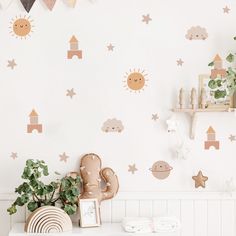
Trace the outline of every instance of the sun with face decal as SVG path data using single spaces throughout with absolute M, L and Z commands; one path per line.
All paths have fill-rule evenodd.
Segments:
M 149 81 L 146 78 L 147 75 L 144 70 L 142 71 L 140 71 L 140 69 L 137 70 L 133 69 L 135 70 L 130 70 L 128 74 L 127 71 L 124 77 L 126 79 L 123 82 L 125 83 L 124 87 L 131 92 L 135 92 L 135 93 L 143 91 L 145 86 L 147 86 L 146 82 Z
M 25 40 L 27 36 L 31 36 L 30 34 L 34 31 L 31 29 L 35 26 L 32 25 L 33 20 L 30 19 L 30 17 L 25 17 L 27 16 L 21 17 L 22 16 L 17 17 L 16 15 L 16 17 L 12 19 L 10 23 L 12 25 L 9 28 L 11 29 L 10 34 L 15 37 L 18 38 L 18 37 L 22 39 L 23 37 Z

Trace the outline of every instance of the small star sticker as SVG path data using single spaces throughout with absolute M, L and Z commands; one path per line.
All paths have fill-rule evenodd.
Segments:
M 177 62 L 177 66 L 182 66 L 184 62 L 182 59 L 179 59 L 175 62 Z
M 129 166 L 128 172 L 132 172 L 130 173 L 135 174 L 136 170 L 137 171 L 139 170 L 137 169 L 135 164 L 131 165 L 129 165 Z
M 16 65 L 17 67 L 17 65 L 14 59 L 10 60 L 8 60 L 8 64 L 7 67 L 9 67 L 13 70 Z
M 113 50 L 115 46 L 110 43 L 107 47 L 108 51 L 113 51 Z
M 60 159 L 60 161 L 62 161 L 67 162 L 67 158 L 68 160 L 69 156 L 67 156 L 65 152 L 63 154 L 59 155 Z
M 152 120 L 157 121 L 159 118 L 158 114 L 152 114 Z
M 236 136 L 231 134 L 229 137 L 229 139 L 231 142 L 236 141 Z
M 17 153 L 13 152 L 12 152 L 10 157 L 15 160 L 17 157 L 18 159 Z
M 152 21 L 152 17 L 151 19 L 149 14 L 141 16 L 143 17 L 142 22 L 146 22 L 144 23 L 149 24 L 149 21 Z
M 208 177 L 203 175 L 202 172 L 203 171 L 199 171 L 197 176 L 192 176 L 192 178 L 195 182 L 195 188 L 201 187 L 205 188 L 205 183 L 208 179 Z
M 76 93 L 75 93 L 73 88 L 69 90 L 68 88 L 66 96 L 68 96 L 72 99 L 74 95 L 76 95 Z
M 231 9 L 227 6 L 226 5 L 223 9 L 223 12 L 227 14 L 229 14 L 229 13 Z

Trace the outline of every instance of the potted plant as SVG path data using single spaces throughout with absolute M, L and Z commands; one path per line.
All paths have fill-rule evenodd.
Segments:
M 217 99 L 223 99 L 227 96 L 231 97 L 232 96 L 233 96 L 236 90 L 236 68 L 232 65 L 235 61 L 235 53 L 231 53 L 226 57 L 226 61 L 230 63 L 231 64 L 226 70 L 226 76 L 220 80 L 211 79 L 208 84 L 209 88 L 214 89 L 214 98 Z M 212 62 L 207 65 L 211 67 L 214 66 L 214 62 Z M 234 40 L 236 40 L 236 37 L 234 37 Z
M 78 205 L 78 198 L 80 193 L 79 188 L 81 181 L 80 177 L 78 175 L 74 176 L 67 176 L 62 178 L 55 181 L 50 182 L 49 184 L 45 184 L 41 179 L 41 177 L 49 175 L 48 171 L 48 167 L 43 160 L 33 160 L 31 159 L 26 161 L 26 165 L 23 172 L 22 176 L 21 176 L 24 182 L 14 190 L 19 195 L 13 203 L 7 210 L 10 215 L 11 215 L 17 212 L 17 206 L 22 206 L 27 205 L 28 210 L 31 212 L 42 206 L 55 206 L 56 203 L 60 205 L 60 206 L 68 215 L 72 215 L 76 212 Z M 55 172 L 56 174 L 60 174 Z

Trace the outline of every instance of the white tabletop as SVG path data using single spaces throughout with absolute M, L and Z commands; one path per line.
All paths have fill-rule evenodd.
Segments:
M 144 234 L 131 233 L 123 232 L 125 231 L 121 228 L 121 224 L 117 223 L 112 223 L 114 224 L 109 223 L 105 223 L 101 225 L 103 226 L 91 228 L 79 228 L 78 226 L 74 225 L 72 232 L 66 232 L 58 234 L 59 233 L 53 234 L 45 234 L 43 235 L 52 236 L 60 235 L 63 236 L 69 236 L 77 234 L 81 236 L 128 236 L 138 235 L 141 236 L 174 236 L 177 234 L 167 234 L 169 233 L 161 234 L 154 233 Z M 22 223 L 18 223 L 13 226 L 11 232 L 10 230 L 9 236 L 41 236 L 44 234 L 26 234 L 24 231 L 24 224 Z

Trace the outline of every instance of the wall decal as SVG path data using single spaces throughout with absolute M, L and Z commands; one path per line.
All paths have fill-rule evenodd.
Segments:
M 78 49 L 79 47 L 78 43 L 79 45 L 79 43 L 76 37 L 73 35 L 70 40 L 69 42 L 70 44 L 70 50 L 68 50 L 67 54 L 67 58 L 70 59 L 71 59 L 75 56 L 77 56 L 78 59 L 82 59 L 82 51 Z
M 182 143 L 180 146 L 179 145 L 175 151 L 176 153 L 176 158 L 180 160 L 184 160 L 188 159 L 190 152 L 190 148 L 185 145 L 187 144 Z
M 136 174 L 134 173 L 139 170 L 136 168 L 136 164 L 132 164 L 134 165 L 128 165 L 129 169 L 128 168 L 128 172 L 131 172 L 132 174 Z
M 113 51 L 113 50 L 115 46 L 110 43 L 107 47 L 108 51 Z
M 38 133 L 42 133 L 42 124 L 39 124 L 38 121 L 38 116 L 37 112 L 33 109 L 31 113 L 29 114 L 30 120 L 30 124 L 27 125 L 27 133 L 31 133 L 35 130 L 39 131 L 38 132 Z
M 172 169 L 173 169 L 167 162 L 163 161 L 158 161 L 153 164 L 152 168 L 149 169 L 152 173 L 155 178 L 160 179 L 160 180 L 165 179 L 169 176 Z
M 229 139 L 231 142 L 236 141 L 236 135 L 232 135 L 232 133 L 229 137 Z
M 192 27 L 188 30 L 186 35 L 185 37 L 190 40 L 203 40 L 207 39 L 208 35 L 208 34 L 205 28 L 198 26 L 194 26 Z
M 177 66 L 182 66 L 184 62 L 180 57 L 176 62 L 177 62 Z
M 23 6 L 28 13 L 29 13 L 35 1 L 36 0 L 20 0 Z
M 176 132 L 178 129 L 179 125 L 179 121 L 177 120 L 175 115 L 173 115 L 166 121 L 167 127 L 167 131 L 170 132 Z
M 131 69 L 128 74 L 126 71 L 126 75 L 123 77 L 127 80 L 122 81 L 125 83 L 124 87 L 131 92 L 138 92 L 143 91 L 145 86 L 147 86 L 146 83 L 148 80 L 145 78 L 147 75 L 144 70 L 140 72 L 140 69 L 137 70 L 137 72 L 134 68 L 133 72 Z
M 214 69 L 211 70 L 211 79 L 216 79 L 219 75 L 221 78 L 225 78 L 227 74 L 226 70 L 223 67 L 223 62 L 220 56 L 218 55 L 220 54 L 217 54 L 214 59 L 213 61 Z
M 64 161 L 66 163 L 68 158 L 70 157 L 68 156 L 67 156 L 65 152 L 63 152 L 63 153 L 59 155 L 60 159 L 60 161 Z
M 149 24 L 149 21 L 152 21 L 152 17 L 151 19 L 149 14 L 141 16 L 143 17 L 142 22 L 146 22 L 144 23 Z
M 226 5 L 223 9 L 223 13 L 229 14 L 229 13 L 231 9 L 227 6 Z
M 152 120 L 156 121 L 159 120 L 159 117 L 157 113 L 156 114 L 152 114 Z
M 7 67 L 10 67 L 12 70 L 16 67 L 14 66 L 18 66 L 17 65 L 15 61 L 15 59 L 11 59 L 13 60 L 8 60 L 8 64 Z
M 19 17 L 16 16 L 16 17 L 12 19 L 10 23 L 12 25 L 9 28 L 11 29 L 10 34 L 15 37 L 18 38 L 18 37 L 22 39 L 22 38 L 26 39 L 27 36 L 31 36 L 32 31 L 33 32 L 32 28 L 35 27 L 32 24 L 33 20 L 29 19 L 31 18 L 29 17 L 24 16 L 23 19 L 21 16 Z
M 102 131 L 107 132 L 119 132 L 119 133 L 123 131 L 124 128 L 122 123 L 121 121 L 114 118 L 113 119 L 109 119 L 106 121 L 104 123 L 102 127 Z
M 203 171 L 199 171 L 197 176 L 192 176 L 192 178 L 195 182 L 195 188 L 196 188 L 200 187 L 205 188 L 205 183 L 208 179 L 208 177 L 203 175 L 202 172 Z
M 65 0 L 66 4 L 70 7 L 74 8 L 76 4 L 76 1 L 78 0 Z
M 227 193 L 232 197 L 233 193 L 234 192 L 236 191 L 236 187 L 233 177 L 229 178 L 231 179 L 225 181 L 223 188 L 223 191 Z
M 76 93 L 75 94 L 73 87 L 72 89 L 68 89 L 67 92 L 66 96 L 68 96 L 72 99 L 74 95 L 75 97 Z
M 218 141 L 216 141 L 216 133 L 214 129 L 210 126 L 207 131 L 207 141 L 204 142 L 205 145 L 204 146 L 205 150 L 209 150 L 211 148 L 209 147 L 214 147 L 215 149 L 219 150 L 220 146 L 220 142 Z
M 18 158 L 18 156 L 16 152 L 12 152 L 10 157 L 14 160 Z
M 43 0 L 46 5 L 51 12 L 56 2 L 56 0 Z

